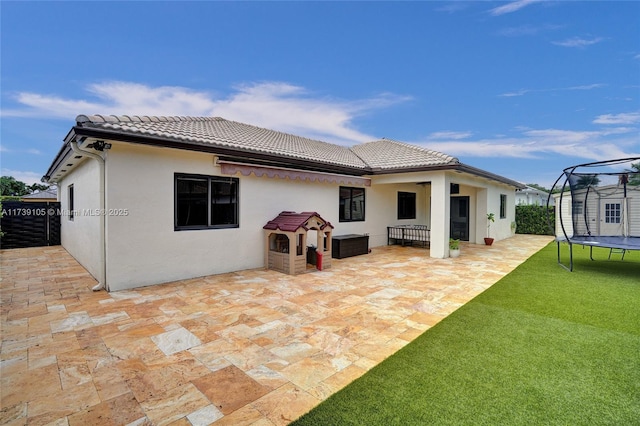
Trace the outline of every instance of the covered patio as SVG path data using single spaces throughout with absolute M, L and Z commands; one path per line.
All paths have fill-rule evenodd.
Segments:
M 96 282 L 61 246 L 1 251 L 1 313 L 2 343 L 0 354 L 2 424 L 137 424 L 247 424 L 280 425 L 289 423 L 372 368 L 491 285 L 551 241 L 551 237 L 517 235 L 490 246 L 463 244 L 461 258 L 429 258 L 429 249 L 394 246 L 374 248 L 372 254 L 333 260 L 331 270 L 293 276 L 261 268 L 112 293 L 90 291 Z

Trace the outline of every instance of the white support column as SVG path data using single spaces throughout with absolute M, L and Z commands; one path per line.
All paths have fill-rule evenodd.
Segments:
M 476 221 L 477 223 L 475 237 L 475 244 L 484 244 L 484 239 L 487 235 L 487 224 L 488 202 L 488 195 L 489 191 L 485 188 L 479 189 L 477 190 L 476 213 Z
M 448 246 L 450 231 L 450 180 L 444 172 L 431 179 L 431 199 L 430 244 L 430 257 L 437 258 L 444 258 L 449 257 L 449 246 Z

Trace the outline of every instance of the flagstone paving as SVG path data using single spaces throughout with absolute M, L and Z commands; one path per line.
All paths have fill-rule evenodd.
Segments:
M 96 282 L 61 246 L 0 251 L 1 280 L 0 417 L 1 425 L 283 425 L 292 421 L 375 366 L 501 278 L 550 241 L 551 237 L 519 235 L 490 246 L 462 244 L 462 255 L 456 259 L 430 259 L 426 249 L 394 246 L 374 248 L 372 254 L 332 261 L 332 269 L 293 276 L 263 269 L 249 270 L 112 293 L 90 291 Z

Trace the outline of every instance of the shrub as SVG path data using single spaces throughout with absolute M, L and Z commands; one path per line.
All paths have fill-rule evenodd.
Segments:
M 521 234 L 550 235 L 554 235 L 555 217 L 555 211 L 554 207 L 549 207 L 538 205 L 516 205 L 516 233 Z

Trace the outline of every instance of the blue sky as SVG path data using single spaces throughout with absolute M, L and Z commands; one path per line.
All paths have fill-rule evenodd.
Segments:
M 457 156 L 462 162 L 523 182 L 550 186 L 565 167 L 589 161 L 640 156 L 640 2 L 519 1 L 507 2 L 479 1 L 417 2 L 1 2 L 1 175 L 10 175 L 29 183 L 37 181 L 46 171 L 79 114 L 216 116 L 349 146 L 385 137 L 431 148 Z

